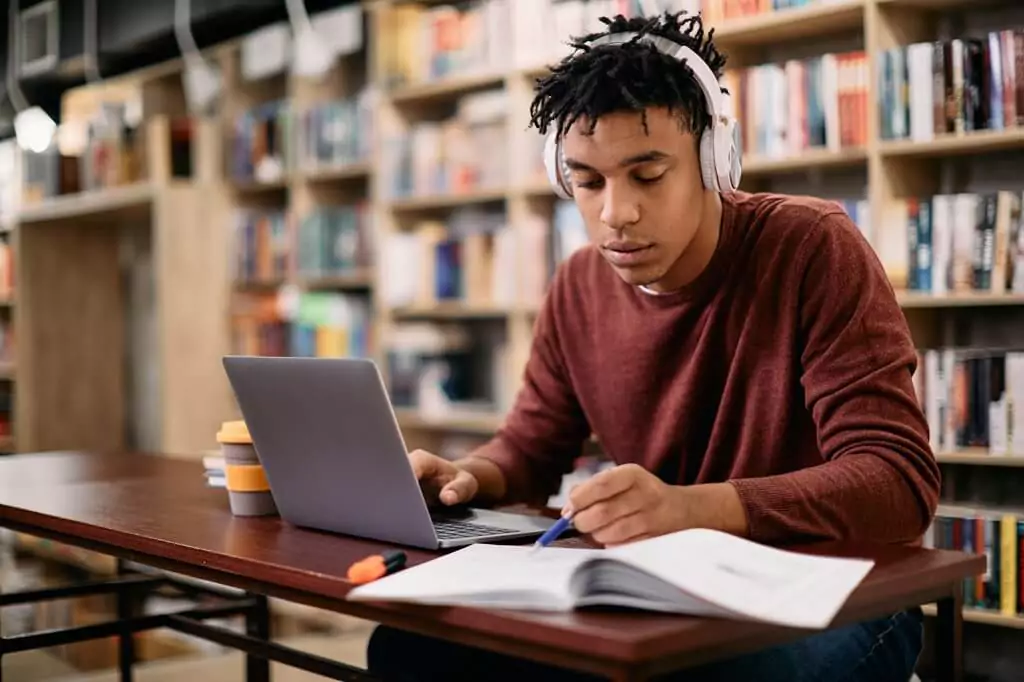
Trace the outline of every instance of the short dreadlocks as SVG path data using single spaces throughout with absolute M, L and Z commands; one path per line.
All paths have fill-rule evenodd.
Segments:
M 713 43 L 714 28 L 705 34 L 700 16 L 665 12 L 663 16 L 626 18 L 621 15 L 600 18 L 608 30 L 575 38 L 569 43 L 574 52 L 552 68 L 552 74 L 537 80 L 534 99 L 531 105 L 531 124 L 544 135 L 553 124 L 559 137 L 582 116 L 589 122 L 589 133 L 593 133 L 598 117 L 616 111 L 637 111 L 641 114 L 645 131 L 647 123 L 645 110 L 650 107 L 664 107 L 679 114 L 681 123 L 691 132 L 699 134 L 709 123 L 704 95 L 691 72 L 675 59 L 658 51 L 654 46 L 634 39 L 624 44 L 591 46 L 594 39 L 611 34 L 626 32 L 662 37 L 690 48 L 706 62 L 716 77 L 720 77 L 726 60 Z

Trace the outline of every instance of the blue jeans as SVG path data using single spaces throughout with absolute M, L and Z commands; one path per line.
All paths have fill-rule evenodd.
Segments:
M 792 643 L 686 670 L 658 679 L 667 682 L 908 682 L 914 671 L 922 645 L 923 617 L 918 608 L 884 618 L 826 631 Z M 386 682 L 451 682 L 456 680 L 500 682 L 508 681 L 547 682 L 592 682 L 599 678 L 381 626 L 372 635 L 367 652 L 369 673 Z

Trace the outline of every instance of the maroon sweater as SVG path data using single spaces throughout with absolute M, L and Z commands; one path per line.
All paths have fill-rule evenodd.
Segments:
M 767 543 L 827 538 L 914 543 L 927 528 L 937 504 L 940 474 L 929 445 L 927 425 L 911 381 L 917 358 L 909 330 L 884 271 L 872 248 L 837 204 L 816 199 L 737 192 L 723 197 L 722 235 L 710 264 L 686 290 L 656 296 L 623 282 L 593 247 L 580 250 L 559 267 L 538 319 L 523 384 L 512 410 L 495 438 L 477 453 L 495 462 L 507 478 L 510 500 L 534 499 L 553 493 L 592 432 L 615 463 L 639 463 L 667 482 L 680 485 L 731 481 L 746 508 L 752 538 Z

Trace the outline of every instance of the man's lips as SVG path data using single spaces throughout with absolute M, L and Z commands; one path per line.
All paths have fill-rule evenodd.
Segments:
M 627 242 L 610 242 L 612 243 L 605 244 L 603 248 L 608 251 L 627 253 L 644 250 L 651 247 L 647 244 Z
M 651 245 L 621 242 L 615 242 L 602 246 L 607 258 L 614 266 L 626 267 L 639 264 L 646 259 L 653 246 Z

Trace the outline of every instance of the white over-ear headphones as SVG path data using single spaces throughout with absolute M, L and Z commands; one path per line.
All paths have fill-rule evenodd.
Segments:
M 704 188 L 719 192 L 732 191 L 738 188 L 741 175 L 741 153 L 736 122 L 732 117 L 729 96 L 722 91 L 717 79 L 708 65 L 693 50 L 663 37 L 643 34 L 638 40 L 652 45 L 661 52 L 673 57 L 690 68 L 704 95 L 710 120 L 710 126 L 702 131 L 699 146 L 699 159 Z M 544 152 L 544 162 L 549 180 L 557 195 L 564 199 L 572 199 L 572 187 L 557 131 L 553 129 L 546 138 Z M 590 46 L 625 44 L 640 35 L 631 31 L 599 37 Z

